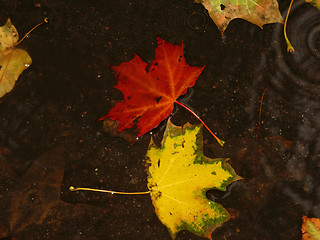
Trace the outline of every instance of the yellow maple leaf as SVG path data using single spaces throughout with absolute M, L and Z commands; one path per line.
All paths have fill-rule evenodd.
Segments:
M 16 48 L 17 43 L 19 39 L 19 36 L 17 30 L 11 22 L 9 18 L 5 25 L 0 28 L 0 97 L 11 91 L 15 84 L 15 83 L 19 76 L 25 69 L 31 65 L 32 61 L 30 56 L 25 50 Z
M 212 159 L 208 158 L 203 155 L 203 150 L 202 127 L 188 124 L 178 128 L 169 121 L 162 142 L 162 147 L 157 149 L 152 140 L 147 153 L 148 175 L 148 186 L 153 204 L 157 215 L 160 220 L 168 229 L 173 239 L 180 230 L 187 230 L 197 235 L 211 239 L 211 235 L 215 228 L 216 228 L 229 219 L 229 213 L 221 205 L 206 198 L 206 191 L 214 188 L 222 191 L 226 191 L 226 186 L 234 181 L 241 179 L 227 162 L 227 159 Z

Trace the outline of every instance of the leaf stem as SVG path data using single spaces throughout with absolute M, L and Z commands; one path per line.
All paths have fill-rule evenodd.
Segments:
M 88 188 L 76 188 L 72 186 L 70 186 L 69 190 L 72 191 L 86 191 L 101 192 L 113 194 L 130 195 L 138 195 L 149 194 L 150 192 L 151 191 L 141 192 L 122 192 L 107 190 L 96 189 Z
M 183 104 L 179 102 L 176 99 L 175 102 L 176 103 L 178 104 L 187 110 L 195 116 L 205 127 L 210 133 L 218 142 L 222 147 L 225 143 L 226 142 L 222 140 L 217 137 L 210 129 L 203 121 L 198 115 L 189 108 Z
M 291 52 L 290 53 L 295 51 L 295 50 L 287 36 L 286 30 L 287 26 L 287 22 L 290 11 L 294 0 L 291 0 L 291 2 L 289 6 L 285 21 L 284 26 L 284 36 L 286 41 L 287 47 L 287 52 Z
M 48 18 L 44 18 L 44 20 L 40 23 L 35 26 L 24 35 L 24 37 L 19 40 L 15 45 L 16 46 L 22 42 L 33 30 L 46 23 L 50 23 L 49 22 Z

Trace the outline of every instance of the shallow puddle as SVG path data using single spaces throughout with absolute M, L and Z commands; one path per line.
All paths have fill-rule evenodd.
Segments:
M 282 23 L 266 24 L 263 29 L 242 19 L 232 20 L 222 36 L 204 7 L 191 1 L 84 1 L 31 1 L 3 0 L 1 4 L 0 26 L 10 17 L 21 36 L 46 16 L 50 22 L 30 34 L 19 46 L 29 52 L 33 64 L 22 73 L 13 90 L 0 99 L 0 239 L 152 239 L 157 240 L 171 239 L 167 229 L 158 219 L 149 195 L 127 196 L 89 192 L 69 192 L 70 185 L 131 192 L 147 191 L 147 174 L 145 170 L 145 155 L 152 135 L 156 144 L 160 144 L 166 124 L 166 120 L 150 132 L 136 139 L 137 129 L 130 130 L 120 137 L 113 134 L 110 126 L 96 120 L 105 115 L 114 104 L 122 99 L 122 94 L 112 87 L 118 83 L 111 67 L 131 60 L 137 53 L 147 64 L 153 61 L 158 37 L 174 44 L 183 43 L 187 63 L 192 66 L 206 66 L 194 86 L 179 100 L 199 115 L 202 119 L 226 144 L 222 148 L 208 132 L 204 129 L 204 154 L 211 158 L 230 158 L 229 163 L 243 179 L 232 183 L 225 192 L 209 190 L 206 197 L 223 205 L 230 214 L 230 219 L 212 233 L 213 240 L 264 239 L 301 239 L 302 216 L 320 218 L 320 185 L 319 180 L 320 134 L 320 11 L 302 1 L 294 1 L 288 23 L 288 35 L 295 49 L 295 53 L 287 53 Z M 198 119 L 177 104 L 171 115 L 171 120 L 175 125 L 199 124 Z M 203 239 L 183 230 L 176 239 Z M 290 1 L 279 2 L 280 13 L 285 17 Z M 258 117 L 261 105 L 260 127 Z

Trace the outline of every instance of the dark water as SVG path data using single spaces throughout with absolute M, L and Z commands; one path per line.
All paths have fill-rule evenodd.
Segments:
M 107 113 L 111 106 L 123 96 L 111 87 L 117 83 L 109 66 L 131 60 L 135 52 L 147 63 L 153 60 L 157 36 L 175 44 L 184 43 L 184 51 L 188 64 L 196 66 L 207 66 L 194 86 L 180 101 L 192 108 L 227 144 L 222 148 L 216 143 L 208 132 L 204 131 L 205 153 L 208 157 L 231 157 L 230 163 L 238 174 L 245 179 L 231 185 L 226 192 L 208 191 L 207 196 L 225 206 L 231 215 L 231 219 L 213 233 L 213 239 L 301 239 L 301 216 L 320 217 L 320 199 L 319 166 L 320 146 L 319 137 L 320 113 L 319 109 L 320 87 L 320 11 L 302 1 L 295 0 L 288 24 L 288 34 L 296 50 L 295 54 L 288 54 L 283 36 L 283 24 L 266 24 L 263 29 L 240 19 L 231 22 L 223 37 L 202 6 L 191 1 L 44 1 L 30 1 L 2 0 L 0 11 L 0 22 L 2 26 L 9 16 L 21 35 L 45 17 L 50 18 L 50 24 L 40 27 L 18 46 L 27 50 L 33 59 L 31 67 L 22 74 L 13 91 L 3 97 L 0 101 L 0 239 L 170 239 L 167 230 L 156 217 L 149 196 L 121 196 L 83 192 L 73 193 L 68 190 L 70 185 L 126 191 L 146 191 L 146 173 L 144 167 L 144 158 L 151 134 L 141 137 L 133 144 L 122 138 L 112 136 L 102 130 L 102 123 L 95 120 Z M 179 125 L 189 122 L 197 124 L 197 119 L 178 106 L 172 114 L 172 121 Z M 166 122 L 151 132 L 156 142 L 160 142 Z M 259 135 L 256 139 L 261 97 L 265 89 Z M 181 232 L 176 239 L 202 239 L 187 232 Z M 290 1 L 280 1 L 281 14 L 285 17 Z

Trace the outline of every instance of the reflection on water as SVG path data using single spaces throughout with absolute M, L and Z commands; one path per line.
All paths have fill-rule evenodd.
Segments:
M 285 42 L 283 38 L 283 26 L 279 24 L 274 33 L 270 47 L 271 50 L 263 54 L 256 74 L 261 76 L 261 81 L 268 83 L 268 90 L 265 97 L 263 110 L 264 120 L 264 128 L 268 130 L 271 134 L 283 136 L 294 141 L 294 146 L 290 153 L 279 150 L 279 154 L 283 155 L 283 160 L 292 179 L 281 182 L 281 186 L 282 192 L 303 209 L 303 211 L 317 217 L 320 217 L 320 193 L 318 176 L 320 172 L 319 168 L 320 146 L 319 135 L 320 137 L 320 108 L 319 104 L 320 96 L 320 11 L 308 4 L 303 3 L 303 1 L 296 1 L 293 5 L 289 18 L 288 27 L 288 35 L 291 42 L 295 49 L 295 53 L 287 53 Z M 289 4 L 282 7 L 281 12 L 286 14 Z

